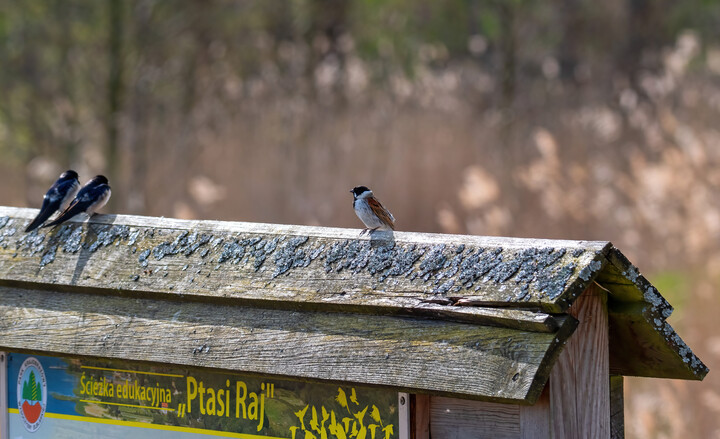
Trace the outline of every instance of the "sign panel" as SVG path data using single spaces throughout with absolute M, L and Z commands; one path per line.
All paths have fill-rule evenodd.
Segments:
M 7 357 L 9 438 L 130 438 L 134 439 L 220 437 L 255 439 L 264 438 L 309 439 L 397 439 L 399 422 L 398 393 L 382 389 L 312 383 L 221 373 L 191 371 L 160 366 L 140 366 L 112 361 L 95 361 L 10 353 Z

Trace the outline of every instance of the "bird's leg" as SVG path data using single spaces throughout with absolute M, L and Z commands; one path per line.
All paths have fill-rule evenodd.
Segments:
M 362 236 L 364 234 L 369 232 L 369 229 L 368 228 L 364 228 L 360 233 L 359 237 L 360 236 Z

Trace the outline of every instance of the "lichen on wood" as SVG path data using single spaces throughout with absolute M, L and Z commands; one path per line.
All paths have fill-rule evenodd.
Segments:
M 321 369 L 316 373 L 298 371 L 298 376 L 310 379 L 348 380 L 412 390 L 490 400 L 532 401 L 538 396 L 554 362 L 577 322 L 565 312 L 578 296 L 597 281 L 607 291 L 610 326 L 610 372 L 702 380 L 708 370 L 666 322 L 673 308 L 621 253 L 608 242 L 562 241 L 395 232 L 359 237 L 359 230 L 283 225 L 183 220 L 102 214 L 85 223 L 71 222 L 57 228 L 22 233 L 37 210 L 0 207 L 0 286 L 6 295 L 21 294 L 43 299 L 30 309 L 17 300 L 3 305 L 0 317 L 7 332 L 0 331 L 0 347 L 32 349 L 36 351 L 153 361 L 167 360 L 176 364 L 284 375 L 307 341 L 306 325 L 311 324 L 324 341 L 316 352 L 326 352 L 335 364 L 346 364 L 334 352 L 352 355 L 342 345 L 371 352 L 373 364 L 387 365 L 384 355 L 396 362 L 397 375 L 386 379 L 378 375 L 362 378 L 358 368 L 346 375 Z M 261 318 L 270 318 L 295 350 L 278 347 L 277 332 L 265 330 L 266 343 L 251 344 L 246 334 L 262 331 Z M 448 375 L 449 383 L 434 383 L 442 370 L 473 367 L 486 374 L 487 379 Z M 275 360 L 258 367 L 236 361 L 246 345 Z M 83 337 L 84 330 L 103 338 L 121 334 L 128 346 L 104 348 Z M 73 328 L 66 328 L 80 344 L 55 331 L 64 314 Z M 179 323 L 162 309 L 204 317 Z M 400 371 L 401 362 L 425 361 L 430 366 Z M 193 324 L 217 338 L 189 337 Z M 24 324 L 47 337 L 37 340 L 22 332 Z M 123 333 L 109 325 L 125 321 Z M 188 343 L 173 345 L 170 335 Z M 24 319 L 23 325 L 16 329 L 9 324 Z M 384 332 L 383 321 L 397 330 Z
M 396 233 L 389 239 L 360 239 L 355 231 L 335 231 L 335 236 L 322 236 L 323 228 L 294 227 L 290 233 L 270 227 L 245 226 L 241 223 L 185 222 L 176 227 L 144 217 L 97 216 L 88 224 L 69 223 L 56 229 L 41 229 L 23 235 L 15 225 L 24 225 L 24 217 L 16 216 L 8 220 L 0 254 L 1 268 L 13 268 L 15 280 L 35 282 L 50 278 L 55 282 L 99 288 L 107 287 L 108 268 L 112 266 L 112 288 L 132 291 L 140 289 L 159 292 L 183 288 L 185 295 L 214 295 L 241 300 L 295 300 L 300 307 L 310 304 L 333 304 L 349 306 L 391 306 L 398 299 L 403 306 L 429 303 L 464 304 L 534 308 L 544 312 L 562 312 L 592 279 L 588 271 L 602 254 L 608 243 L 584 243 L 581 249 L 576 242 L 539 240 L 506 242 L 470 237 Z

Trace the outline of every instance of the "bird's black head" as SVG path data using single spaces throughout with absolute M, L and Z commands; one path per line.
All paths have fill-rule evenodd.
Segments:
M 96 184 L 108 184 L 108 180 L 105 176 L 101 175 L 96 175 L 91 181 L 95 183 Z
M 355 198 L 359 196 L 363 193 L 365 192 L 369 192 L 370 190 L 368 187 L 364 186 L 356 186 L 349 192 L 353 193 L 353 195 Z
M 78 173 L 73 170 L 68 170 L 64 172 L 63 172 L 60 177 L 61 180 L 69 180 L 78 179 Z

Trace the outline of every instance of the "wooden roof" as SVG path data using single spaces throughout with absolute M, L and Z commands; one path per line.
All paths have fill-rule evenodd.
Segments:
M 577 297 L 595 281 L 609 292 L 611 374 L 702 380 L 708 370 L 666 322 L 673 308 L 621 253 L 608 242 L 542 240 L 396 232 L 359 238 L 359 230 L 288 225 L 183 220 L 119 215 L 96 216 L 91 224 L 71 223 L 26 234 L 21 231 L 37 213 L 35 209 L 0 207 L 0 349 L 168 363 L 191 367 L 209 367 L 253 373 L 388 386 L 409 391 L 515 403 L 533 403 L 546 383 L 552 365 L 578 322 L 564 313 Z

